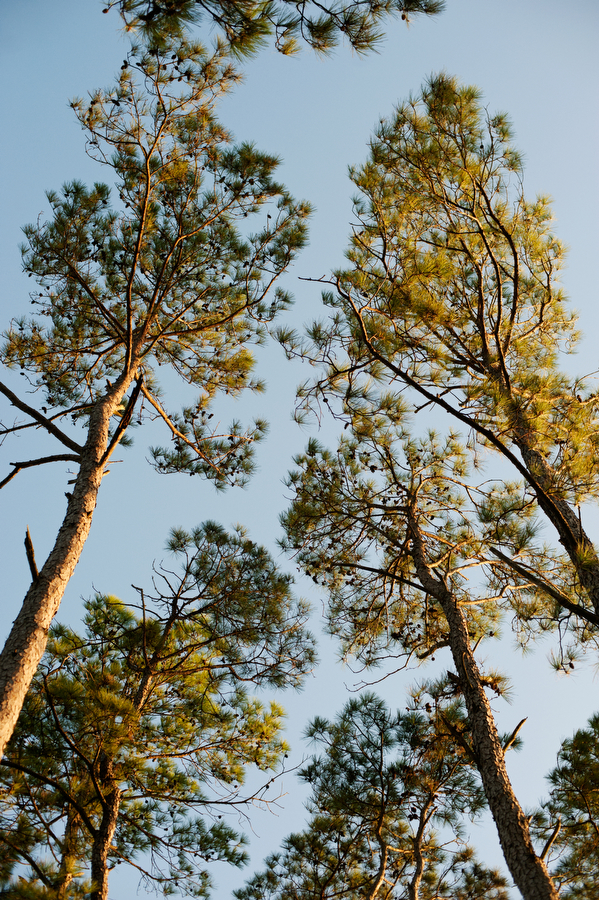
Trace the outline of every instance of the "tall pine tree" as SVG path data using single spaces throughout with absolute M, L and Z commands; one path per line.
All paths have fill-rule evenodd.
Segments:
M 162 472 L 184 472 L 208 477 L 219 487 L 243 482 L 252 469 L 252 444 L 265 433 L 264 421 L 244 430 L 238 422 L 222 432 L 212 428 L 210 407 L 216 396 L 263 388 L 252 376 L 252 345 L 263 340 L 271 322 L 291 299 L 274 284 L 305 242 L 308 205 L 295 202 L 273 176 L 278 161 L 247 144 L 235 146 L 214 115 L 215 100 L 237 80 L 223 47 L 211 56 L 194 43 L 133 48 L 123 65 L 117 85 L 72 104 L 87 138 L 87 153 L 111 171 L 115 185 L 70 183 L 49 195 L 51 218 L 25 228 L 24 268 L 38 284 L 31 296 L 35 314 L 13 321 L 0 354 L 3 364 L 19 371 L 43 398 L 37 408 L 0 383 L 0 390 L 27 421 L 3 429 L 3 434 L 41 429 L 57 442 L 56 452 L 18 460 L 0 486 L 28 467 L 68 462 L 76 473 L 63 521 L 49 556 L 38 572 L 29 536 L 27 545 L 33 581 L 0 658 L 0 754 L 11 734 L 29 684 L 43 652 L 49 628 L 89 532 L 100 486 L 116 447 L 124 440 L 132 422 L 159 418 L 171 445 L 151 451 L 155 467 Z M 162 367 L 199 392 L 197 398 L 178 412 L 162 395 L 158 373 Z
M 520 163 L 505 116 L 490 116 L 481 106 L 479 92 L 440 75 L 378 128 L 367 164 L 351 173 L 360 192 L 355 205 L 357 219 L 348 253 L 350 266 L 326 280 L 334 289 L 323 296 L 331 317 L 311 328 L 308 340 L 280 333 L 289 353 L 308 357 L 322 373 L 301 389 L 300 412 L 329 407 L 348 429 L 335 454 L 312 442 L 290 479 L 296 495 L 285 520 L 287 544 L 310 574 L 329 589 L 331 628 L 342 636 L 345 650 L 368 665 L 382 658 L 421 659 L 449 646 L 472 729 L 472 747 L 511 875 L 525 898 L 556 897 L 544 863 L 535 853 L 526 818 L 511 788 L 486 691 L 501 690 L 501 677 L 483 670 L 475 655 L 480 642 L 497 632 L 496 620 L 509 609 L 523 640 L 540 630 L 571 630 L 575 646 L 563 649 L 557 664 L 565 666 L 584 644 L 595 645 L 599 618 L 599 560 L 583 524 L 579 505 L 598 496 L 597 399 L 592 386 L 561 372 L 559 354 L 575 345 L 574 318 L 556 281 L 564 252 L 551 230 L 547 199 L 525 200 Z M 425 408 L 437 428 L 447 422 L 468 432 L 412 437 Z M 562 552 L 535 539 L 536 516 L 546 517 L 563 548 Z M 483 481 L 477 472 L 498 451 L 498 476 Z
M 506 883 L 499 874 L 480 865 L 464 839 L 462 818 L 466 812 L 474 818 L 484 805 L 484 796 L 473 768 L 471 754 L 454 742 L 452 732 L 467 729 L 462 702 L 455 695 L 455 686 L 448 679 L 417 688 L 406 714 L 393 714 L 377 696 L 368 692 L 349 702 L 333 722 L 317 718 L 308 729 L 308 737 L 325 750 L 323 755 L 313 757 L 300 776 L 312 787 L 308 805 L 312 816 L 305 831 L 286 837 L 282 851 L 268 858 L 265 871 L 254 876 L 245 888 L 234 893 L 239 900 L 332 900 L 339 897 L 348 900 L 429 900 L 450 896 L 456 900 L 507 900 Z
M 258 790 L 244 797 L 242 784 L 250 766 L 272 771 L 287 749 L 280 735 L 283 712 L 276 702 L 266 705 L 249 695 L 248 686 L 298 686 L 314 661 L 313 639 L 305 626 L 307 607 L 292 596 L 290 578 L 280 573 L 267 552 L 240 532 L 229 534 L 211 521 L 190 533 L 174 531 L 169 546 L 179 565 L 156 568 L 151 592 L 138 588 L 138 602 L 130 607 L 115 598 L 98 595 L 86 604 L 85 633 L 54 625 L 48 647 L 2 762 L 0 812 L 4 890 L 14 898 L 86 897 L 107 900 L 109 871 L 121 863 L 134 865 L 147 886 L 167 894 L 179 886 L 189 896 L 207 896 L 211 882 L 206 865 L 211 860 L 245 863 L 244 839 L 222 817 L 228 811 L 242 814 L 250 803 L 268 803 L 271 778 Z

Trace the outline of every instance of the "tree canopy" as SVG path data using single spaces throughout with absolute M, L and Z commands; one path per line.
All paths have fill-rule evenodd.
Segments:
M 597 872 L 599 868 L 599 715 L 593 715 L 586 726 L 578 730 L 572 737 L 563 742 L 558 754 L 557 764 L 547 777 L 550 787 L 549 799 L 543 804 L 543 811 L 538 817 L 539 840 L 545 841 L 545 850 L 553 864 L 554 879 L 560 886 L 560 896 L 568 900 L 591 900 L 596 893 Z
M 284 54 L 295 53 L 303 43 L 321 53 L 330 52 L 344 37 L 353 49 L 360 53 L 373 51 L 384 36 L 381 27 L 386 20 L 399 15 L 406 23 L 410 18 L 421 14 L 434 15 L 440 13 L 445 5 L 442 0 L 339 0 L 331 3 L 299 2 L 295 0 L 271 0 L 265 3 L 258 0 L 237 0 L 227 3 L 217 0 L 107 0 L 103 11 L 107 12 L 114 7 L 118 8 L 127 28 L 152 41 L 185 37 L 194 25 L 206 22 L 216 27 L 234 53 L 241 56 L 254 53 L 270 39 L 274 39 L 275 47 Z
M 421 685 L 414 693 L 408 712 L 393 714 L 378 697 L 369 691 L 348 702 L 333 723 L 320 718 L 311 723 L 306 735 L 324 749 L 324 755 L 315 757 L 302 769 L 301 778 L 312 786 L 308 806 L 312 816 L 305 831 L 286 837 L 282 851 L 268 858 L 266 868 L 234 895 L 240 900 L 273 900 L 347 898 L 427 900 L 449 896 L 458 900 L 507 900 L 506 883 L 499 874 L 480 865 L 463 837 L 463 815 L 475 816 L 484 805 L 484 797 L 469 754 L 453 741 L 452 730 L 466 728 L 464 709 L 451 681 Z
M 4 888 L 14 897 L 107 897 L 109 871 L 121 863 L 134 865 L 147 885 L 168 894 L 180 886 L 188 896 L 207 896 L 211 881 L 205 867 L 209 860 L 223 860 L 238 866 L 245 862 L 244 838 L 222 818 L 227 811 L 243 812 L 250 803 L 268 802 L 271 779 L 246 797 L 242 785 L 249 766 L 272 771 L 288 749 L 281 737 L 282 711 L 276 702 L 266 706 L 248 693 L 247 685 L 298 686 L 314 661 L 313 639 L 305 627 L 306 605 L 292 597 L 289 577 L 279 573 L 269 555 L 241 532 L 229 534 L 210 521 L 190 534 L 174 531 L 168 546 L 180 565 L 157 567 L 152 591 L 138 590 L 138 603 L 127 606 L 117 599 L 99 594 L 86 603 L 85 633 L 81 636 L 69 627 L 54 625 L 47 650 L 2 763 L 3 792 L 0 809 Z
M 331 282 L 336 292 L 324 294 L 324 302 L 334 310 L 328 322 L 311 330 L 313 345 L 302 350 L 329 367 L 327 376 L 314 387 L 306 386 L 307 400 L 324 390 L 338 397 L 349 413 L 363 416 L 376 407 L 382 385 L 403 396 L 409 388 L 423 407 L 445 412 L 471 432 L 478 447 L 499 452 L 554 528 L 567 556 L 543 552 L 540 559 L 515 563 L 514 571 L 534 589 L 538 588 L 582 620 L 580 637 L 587 637 L 586 623 L 598 624 L 597 554 L 585 531 L 579 511 L 580 503 L 597 497 L 597 404 L 593 384 L 566 376 L 559 368 L 559 354 L 576 346 L 575 320 L 557 280 L 564 251 L 551 229 L 551 213 L 547 197 L 528 202 L 523 193 L 521 161 L 513 146 L 506 116 L 489 114 L 481 107 L 480 92 L 444 75 L 431 79 L 419 96 L 400 106 L 392 119 L 382 123 L 372 144 L 371 160 L 351 174 L 359 190 L 355 208 L 358 219 L 347 255 L 352 267 L 335 273 Z
M 10 735 L 28 685 L 43 652 L 48 629 L 88 535 L 100 485 L 114 451 L 133 425 L 152 418 L 163 421 L 170 444 L 151 450 L 157 471 L 204 475 L 220 487 L 244 481 L 252 469 L 252 444 L 266 432 L 263 420 L 245 430 L 238 421 L 223 429 L 213 426 L 211 404 L 218 395 L 261 390 L 261 382 L 252 378 L 252 345 L 263 340 L 272 321 L 291 299 L 274 284 L 305 242 L 308 204 L 295 202 L 273 176 L 278 161 L 247 144 L 235 145 L 214 116 L 214 103 L 237 79 L 223 47 L 210 56 L 197 44 L 180 43 L 175 46 L 132 48 L 115 86 L 72 104 L 86 135 L 88 153 L 110 171 L 116 185 L 71 183 L 48 195 L 52 217 L 25 228 L 24 267 L 39 287 L 32 293 L 33 315 L 13 321 L 0 354 L 3 364 L 19 370 L 32 387 L 45 395 L 40 411 L 0 383 L 0 390 L 28 420 L 3 427 L 3 435 L 38 428 L 58 442 L 60 452 L 15 462 L 3 485 L 24 468 L 66 461 L 77 468 L 64 519 L 53 548 L 39 573 L 29 550 L 33 581 L 0 660 L 0 681 L 3 693 L 1 747 Z M 164 400 L 158 375 L 161 367 L 173 373 L 199 393 L 178 412 Z
M 598 640 L 599 558 L 589 535 L 586 505 L 597 501 L 597 388 L 590 378 L 565 375 L 560 356 L 577 346 L 575 319 L 558 284 L 564 250 L 553 233 L 548 198 L 527 199 L 508 121 L 483 109 L 480 92 L 440 75 L 381 122 L 367 163 L 351 172 L 359 193 L 347 266 L 324 281 L 330 318 L 313 326 L 306 341 L 280 330 L 288 354 L 307 357 L 320 374 L 301 388 L 298 416 L 330 412 L 344 430 L 335 450 L 312 440 L 287 481 L 292 494 L 283 545 L 328 596 L 327 624 L 367 680 L 379 664 L 388 673 L 450 655 L 444 676 L 415 690 L 406 713 L 394 715 L 371 693 L 347 705 L 335 722 L 317 719 L 308 734 L 326 748 L 301 773 L 313 789 L 306 829 L 291 836 L 238 895 L 239 900 L 348 897 L 505 899 L 505 879 L 477 862 L 460 829 L 463 816 L 489 805 L 510 872 L 525 900 L 594 896 L 597 848 L 595 719 L 562 746 L 544 811 L 531 818 L 514 796 L 504 758 L 526 720 L 499 735 L 490 699 L 509 695 L 509 680 L 480 657 L 507 620 L 524 646 L 539 635 L 556 634 L 554 666 L 568 672 Z M 11 743 L 6 744 L 64 590 L 87 538 L 101 483 L 118 445 L 127 446 L 133 427 L 155 422 L 168 436 L 149 453 L 156 471 L 207 477 L 219 488 L 246 482 L 267 423 L 214 425 L 217 398 L 263 388 L 254 375 L 252 346 L 266 339 L 291 297 L 274 285 L 305 243 L 308 205 L 296 202 L 274 178 L 278 160 L 247 144 L 234 145 L 214 114 L 216 102 L 239 78 L 231 64 L 269 42 L 286 54 L 305 44 L 326 54 L 344 37 L 359 54 L 375 48 L 387 16 L 439 12 L 441 2 L 372 0 L 332 4 L 205 0 L 110 0 L 138 42 L 124 60 L 116 86 L 73 102 L 91 156 L 109 172 L 108 184 L 71 183 L 48 195 L 52 214 L 25 229 L 24 265 L 35 285 L 32 317 L 22 316 L 6 331 L 0 357 L 42 401 L 26 402 L 4 383 L 0 391 L 26 421 L 1 425 L 0 437 L 43 434 L 40 451 L 11 463 L 0 488 L 28 469 L 57 463 L 71 467 L 66 514 L 49 557 L 39 571 L 29 530 L 25 540 L 32 584 L 0 661 L 2 767 L 0 893 L 23 898 L 83 896 L 106 900 L 109 870 L 123 860 L 137 866 L 149 886 L 207 896 L 207 861 L 244 862 L 243 836 L 220 818 L 222 811 L 265 801 L 274 778 L 245 796 L 240 788 L 248 766 L 271 767 L 285 754 L 279 706 L 266 707 L 250 696 L 247 685 L 298 685 L 314 659 L 313 640 L 305 629 L 306 609 L 263 549 L 209 522 L 192 533 L 174 532 L 170 544 L 182 568 L 157 566 L 151 589 L 138 588 L 136 605 L 100 594 L 86 604 L 86 633 L 56 625 Z M 208 25 L 220 34 L 213 55 L 192 41 L 195 25 Z
M 508 121 L 483 109 L 478 91 L 439 75 L 379 126 L 367 164 L 351 173 L 360 193 L 354 202 L 357 219 L 348 253 L 349 267 L 324 280 L 335 289 L 323 296 L 332 313 L 327 321 L 313 324 L 306 340 L 284 331 L 279 334 L 289 353 L 309 358 L 321 373 L 300 390 L 299 416 L 329 408 L 346 429 L 335 454 L 312 440 L 289 479 L 294 501 L 284 519 L 287 546 L 303 568 L 328 590 L 330 628 L 341 636 L 344 651 L 367 666 L 384 660 L 422 660 L 449 646 L 470 719 L 472 747 L 510 872 L 524 897 L 556 897 L 546 866 L 534 849 L 526 818 L 511 788 L 486 691 L 503 692 L 503 675 L 485 671 L 474 655 L 482 641 L 498 634 L 503 613 L 510 611 L 521 639 L 558 629 L 557 666 L 570 667 L 584 647 L 596 647 L 597 554 L 585 531 L 577 504 L 597 497 L 596 394 L 584 380 L 569 378 L 559 370 L 559 353 L 575 341 L 574 319 L 556 280 L 563 251 L 551 231 L 547 200 L 525 200 L 519 158 L 511 144 Z M 561 553 L 538 539 L 540 514 L 550 520 L 565 551 Z M 479 473 L 493 449 L 502 455 L 498 476 L 489 478 Z M 468 431 L 438 434 L 441 409 Z M 435 416 L 435 432 L 417 428 L 426 411 Z

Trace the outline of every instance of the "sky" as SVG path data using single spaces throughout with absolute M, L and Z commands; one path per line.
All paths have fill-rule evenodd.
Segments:
M 525 193 L 552 195 L 557 235 L 570 248 L 563 283 L 579 315 L 583 340 L 579 353 L 564 364 L 579 374 L 597 369 L 596 263 L 598 242 L 599 177 L 597 173 L 599 74 L 599 6 L 595 0 L 503 0 L 447 0 L 446 12 L 437 18 L 392 23 L 378 53 L 360 57 L 344 46 L 325 59 L 306 49 L 291 59 L 268 47 L 244 66 L 244 82 L 220 104 L 219 119 L 236 136 L 282 158 L 279 177 L 295 196 L 315 204 L 309 244 L 284 281 L 297 302 L 285 322 L 298 328 L 323 315 L 318 285 L 299 279 L 321 277 L 342 264 L 352 219 L 349 165 L 364 162 L 372 129 L 431 74 L 443 71 L 480 88 L 490 111 L 507 111 L 513 124 L 516 144 L 525 159 Z M 0 180 L 0 307 L 4 329 L 12 316 L 27 312 L 30 283 L 20 270 L 21 227 L 48 209 L 43 192 L 75 178 L 90 182 L 108 177 L 85 156 L 83 136 L 67 101 L 113 81 L 129 45 L 115 14 L 103 15 L 97 0 L 0 0 L 1 157 Z M 144 431 L 104 482 L 90 537 L 64 599 L 58 619 L 78 623 L 82 599 L 97 589 L 131 600 L 131 583 L 149 582 L 152 561 L 164 558 L 164 544 L 171 526 L 191 527 L 211 517 L 227 527 L 239 521 L 277 556 L 278 516 L 288 503 L 283 479 L 312 433 L 291 421 L 296 384 L 310 375 L 300 365 L 287 363 L 278 347 L 259 352 L 259 373 L 269 384 L 265 395 L 234 404 L 232 414 L 246 421 L 259 414 L 270 421 L 270 434 L 257 453 L 258 471 L 247 489 L 218 494 L 205 482 L 155 474 L 145 461 L 152 438 Z M 530 807 L 546 792 L 543 775 L 553 765 L 560 742 L 599 708 L 595 671 L 591 662 L 568 678 L 556 676 L 547 662 L 550 640 L 523 657 L 510 639 L 508 626 L 504 640 L 487 655 L 513 679 L 513 703 L 494 702 L 500 729 L 509 730 L 526 715 L 523 752 L 509 757 L 509 769 L 520 803 Z M 65 508 L 65 471 L 59 466 L 20 474 L 2 492 L 1 633 L 6 633 L 29 583 L 23 543 L 26 526 L 30 527 L 39 561 L 49 551 Z M 355 675 L 338 661 L 336 643 L 322 635 L 320 650 L 322 662 L 302 693 L 276 697 L 287 707 L 292 765 L 310 750 L 300 739 L 308 720 L 315 715 L 335 716 L 356 682 Z M 286 776 L 278 814 L 252 812 L 252 867 L 243 874 L 217 869 L 218 898 L 227 896 L 278 844 L 282 835 L 303 826 L 302 792 L 292 776 Z M 406 688 L 425 672 L 410 671 L 376 687 L 393 708 L 404 705 Z M 475 839 L 487 864 L 502 862 L 491 824 L 475 831 Z M 8 470 L 8 462 L 28 455 L 27 440 L 1 447 L 0 474 Z M 297 589 L 314 603 L 316 630 L 323 598 L 298 575 Z M 120 897 L 124 882 L 112 877 L 110 897 Z M 326 425 L 318 438 L 332 444 L 334 430 Z M 23 388 L 17 376 L 9 372 L 4 380 L 15 389 Z M 588 512 L 592 532 L 599 528 L 599 518 Z M 293 562 L 278 556 L 281 566 L 294 572 Z M 0 408 L 2 421 L 11 420 L 11 410 Z

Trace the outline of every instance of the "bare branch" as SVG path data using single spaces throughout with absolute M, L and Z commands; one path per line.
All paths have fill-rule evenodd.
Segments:
M 52 421 L 24 402 L 5 385 L 0 381 L 0 392 L 4 394 L 9 400 L 11 404 L 37 421 L 47 432 L 51 434 L 67 447 L 79 454 L 83 452 L 83 447 L 55 426 Z
M 506 741 L 503 747 L 504 753 L 512 746 L 516 739 L 521 729 L 526 722 L 528 717 L 525 717 L 519 722 Z
M 546 843 L 539 857 L 542 860 L 544 860 L 548 854 L 551 848 L 561 829 L 561 817 L 559 817 L 556 825 L 554 828 L 552 833 Z
M 13 471 L 0 482 L 0 490 L 7 484 L 23 469 L 58 461 L 71 461 L 80 462 L 80 456 L 72 454 L 57 454 L 49 456 L 21 462 L 10 463 L 13 467 Z

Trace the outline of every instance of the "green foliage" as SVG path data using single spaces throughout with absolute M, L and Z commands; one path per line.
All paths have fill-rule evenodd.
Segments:
M 351 172 L 360 192 L 346 270 L 335 272 L 323 301 L 332 310 L 328 321 L 313 324 L 306 339 L 280 332 L 288 354 L 307 358 L 320 372 L 299 390 L 298 417 L 330 410 L 345 429 L 334 454 L 312 440 L 288 480 L 293 502 L 283 518 L 286 549 L 327 593 L 328 626 L 341 640 L 343 653 L 368 667 L 385 663 L 385 675 L 448 648 L 455 670 L 447 673 L 466 703 L 469 732 L 448 728 L 455 745 L 467 749 L 479 771 L 512 879 L 524 896 L 557 896 L 546 867 L 534 852 L 527 821 L 514 793 L 504 764 L 504 748 L 513 742 L 498 735 L 487 692 L 509 697 L 505 675 L 483 669 L 475 655 L 480 643 L 498 634 L 504 616 L 510 613 L 521 643 L 541 631 L 560 629 L 557 665 L 570 668 L 577 652 L 566 645 L 565 634 L 570 628 L 579 647 L 595 646 L 599 617 L 599 560 L 574 505 L 597 495 L 596 395 L 558 371 L 558 353 L 575 343 L 574 320 L 555 281 L 563 251 L 550 230 L 547 201 L 526 202 L 522 191 L 520 159 L 511 145 L 506 117 L 489 115 L 481 106 L 479 92 L 440 75 L 378 128 L 367 164 Z M 438 430 L 441 409 L 467 430 L 467 436 L 418 428 L 425 408 Z M 565 553 L 544 545 L 537 537 L 539 508 L 554 526 Z M 479 475 L 491 448 L 502 454 L 494 478 Z
M 115 6 L 119 9 L 128 30 L 134 30 L 153 42 L 183 37 L 192 26 L 205 21 L 217 27 L 237 56 L 252 55 L 272 37 L 278 50 L 286 55 L 299 50 L 301 40 L 320 53 L 330 52 L 343 36 L 357 52 L 363 53 L 375 48 L 382 38 L 381 25 L 385 19 L 400 15 L 404 22 L 419 14 L 436 15 L 444 8 L 444 0 L 351 0 L 324 4 L 291 0 L 237 0 L 225 3 L 220 0 L 161 0 L 160 4 L 153 0 L 107 0 L 104 12 Z
M 553 858 L 555 882 L 561 886 L 560 896 L 567 900 L 593 900 L 597 890 L 597 873 L 599 869 L 599 715 L 593 715 L 587 727 L 576 732 L 572 738 L 564 741 L 558 754 L 557 765 L 547 777 L 551 787 L 549 799 L 544 805 L 544 812 L 538 816 L 538 837 L 544 841 Z
M 307 736 L 324 748 L 324 755 L 313 757 L 300 776 L 312 786 L 308 807 L 312 815 L 306 831 L 287 837 L 281 851 L 268 858 L 266 868 L 234 895 L 240 900 L 291 900 L 295 898 L 404 898 L 427 900 L 447 895 L 460 900 L 479 898 L 507 899 L 503 877 L 477 864 L 472 849 L 462 841 L 462 817 L 465 811 L 474 816 L 484 805 L 483 794 L 465 753 L 455 746 L 445 724 L 465 728 L 463 705 L 452 697 L 452 684 L 440 682 L 423 686 L 415 693 L 411 707 L 404 715 L 392 714 L 375 694 L 367 693 L 349 702 L 334 722 L 316 718 L 308 730 Z M 453 838 L 444 840 L 440 825 L 453 831 Z
M 5 847 L 3 880 L 12 897 L 54 896 L 84 897 L 89 889 L 89 862 L 101 840 L 110 798 L 118 791 L 118 819 L 105 864 L 110 869 L 123 862 L 133 864 L 146 882 L 167 895 L 180 887 L 190 896 L 206 896 L 211 885 L 205 862 L 221 859 L 238 866 L 245 862 L 244 839 L 222 819 L 227 809 L 242 811 L 249 802 L 268 802 L 267 785 L 248 798 L 240 792 L 248 766 L 272 771 L 287 748 L 280 735 L 283 712 L 276 702 L 266 706 L 248 694 L 245 684 L 297 686 L 314 661 L 313 639 L 305 629 L 306 606 L 292 597 L 289 577 L 280 573 L 264 549 L 251 542 L 241 530 L 231 535 L 214 523 L 206 523 L 191 534 L 174 531 L 169 546 L 180 566 L 156 569 L 152 595 L 140 589 L 138 611 L 115 598 L 98 595 L 86 603 L 85 636 L 59 624 L 53 628 L 47 650 L 3 762 L 0 829 Z M 29 871 L 12 868 L 19 863 Z
M 361 225 L 355 230 L 348 256 L 353 268 L 337 275 L 345 309 L 350 310 L 355 332 L 363 326 L 373 352 L 408 371 L 422 387 L 439 388 L 459 401 L 460 409 L 480 423 L 511 428 L 517 440 L 522 438 L 517 429 L 532 431 L 535 447 L 556 460 L 556 485 L 578 501 L 597 487 L 594 405 L 574 403 L 576 387 L 557 370 L 558 351 L 576 346 L 575 319 L 556 280 L 563 263 L 563 248 L 551 230 L 552 215 L 547 197 L 528 201 L 523 194 L 521 160 L 512 145 L 510 127 L 505 115 L 490 116 L 481 106 L 479 91 L 442 75 L 428 82 L 421 95 L 400 106 L 392 120 L 382 123 L 373 141 L 370 161 L 351 175 L 360 192 L 355 204 Z
M 469 433 L 467 455 L 476 470 L 487 461 L 489 449 L 498 451 L 525 487 L 499 479 L 473 486 L 478 524 L 499 525 L 483 532 L 488 561 L 504 539 L 502 521 L 507 521 L 509 553 L 486 571 L 497 594 L 512 597 L 523 632 L 557 626 L 562 632 L 562 652 L 557 665 L 567 665 L 576 657 L 563 635 L 572 626 L 577 643 L 593 642 L 599 620 L 599 559 L 576 508 L 582 501 L 595 501 L 599 492 L 597 394 L 584 380 L 569 378 L 558 369 L 559 354 L 576 346 L 575 321 L 557 281 L 564 251 L 551 230 L 551 213 L 546 197 L 528 201 L 523 193 L 521 165 L 505 115 L 491 116 L 481 105 L 479 92 L 442 74 L 426 83 L 421 95 L 399 106 L 394 116 L 381 124 L 371 144 L 370 161 L 350 173 L 360 192 L 355 200 L 356 224 L 347 255 L 351 266 L 335 273 L 323 302 L 332 309 L 329 320 L 312 325 L 307 340 L 283 331 L 279 334 L 290 355 L 302 355 L 321 369 L 321 377 L 302 386 L 298 409 L 299 419 L 328 407 L 360 440 L 376 430 L 378 439 L 424 409 L 447 413 Z M 536 503 L 554 526 L 565 554 L 532 541 L 531 507 Z M 392 454 L 381 452 L 377 467 L 392 469 Z M 443 511 L 437 526 L 448 527 Z M 520 537 L 516 517 L 522 517 Z M 439 445 L 441 461 L 447 451 Z
M 252 378 L 253 360 L 251 345 L 263 340 L 274 317 L 291 302 L 289 296 L 273 284 L 305 242 L 308 204 L 296 203 L 273 177 L 278 161 L 247 144 L 234 145 L 213 114 L 216 100 L 238 80 L 223 47 L 210 56 L 198 45 L 183 43 L 162 48 L 132 48 L 115 87 L 72 103 L 86 136 L 89 155 L 109 168 L 115 180 L 114 190 L 104 183 L 89 189 L 78 181 L 65 185 L 61 193 L 50 192 L 51 219 L 25 227 L 24 267 L 41 288 L 31 295 L 36 315 L 12 322 L 2 353 L 2 362 L 24 374 L 35 388 L 42 388 L 55 416 L 85 417 L 111 391 L 113 380 L 140 378 L 146 413 L 166 421 L 173 447 L 153 449 L 154 463 L 160 472 L 182 471 L 210 476 L 218 486 L 245 480 L 251 470 L 251 444 L 265 433 L 263 421 L 246 431 L 236 422 L 223 434 L 212 428 L 210 406 L 217 394 L 237 395 L 244 390 L 261 390 L 264 385 Z M 162 405 L 156 373 L 165 366 L 200 393 L 196 402 L 170 414 Z M 135 395 L 122 403 L 119 436 L 131 421 Z
M 282 519 L 287 535 L 284 545 L 316 583 L 325 586 L 329 599 L 327 613 L 330 630 L 340 637 L 344 653 L 369 666 L 392 660 L 401 665 L 427 659 L 450 643 L 444 615 L 423 584 L 414 559 L 411 530 L 416 523 L 430 570 L 441 574 L 463 609 L 473 643 L 499 634 L 500 609 L 519 596 L 517 586 L 495 593 L 495 558 L 488 550 L 490 542 L 512 553 L 525 551 L 534 533 L 530 506 L 517 486 L 500 483 L 479 489 L 469 481 L 468 455 L 455 434 L 444 440 L 433 433 L 420 440 L 411 439 L 403 426 L 395 427 L 381 414 L 370 419 L 360 437 L 342 438 L 334 455 L 312 440 L 305 454 L 295 459 L 300 469 L 292 473 L 287 484 L 295 491 L 292 505 Z M 489 497 L 496 503 L 495 515 L 489 515 Z M 488 583 L 480 576 L 489 573 Z
M 547 197 L 528 202 L 523 194 L 520 158 L 512 146 L 507 117 L 485 113 L 476 88 L 459 86 L 454 80 L 442 75 L 428 82 L 421 95 L 400 106 L 392 120 L 382 122 L 371 144 L 371 159 L 351 174 L 360 192 L 354 203 L 359 225 L 355 228 L 348 255 L 352 268 L 336 273 L 337 296 L 326 294 L 324 302 L 340 310 L 332 329 L 316 327 L 311 335 L 323 359 L 337 366 L 330 374 L 329 387 L 344 397 L 366 391 L 368 377 L 403 387 L 408 376 L 413 384 L 456 400 L 462 413 L 481 425 L 509 428 L 518 440 L 524 423 L 538 449 L 551 458 L 557 477 L 556 487 L 577 501 L 597 490 L 596 407 L 580 382 L 572 383 L 556 369 L 558 351 L 575 347 L 574 319 L 556 279 L 563 262 L 563 249 L 551 230 L 551 213 Z

